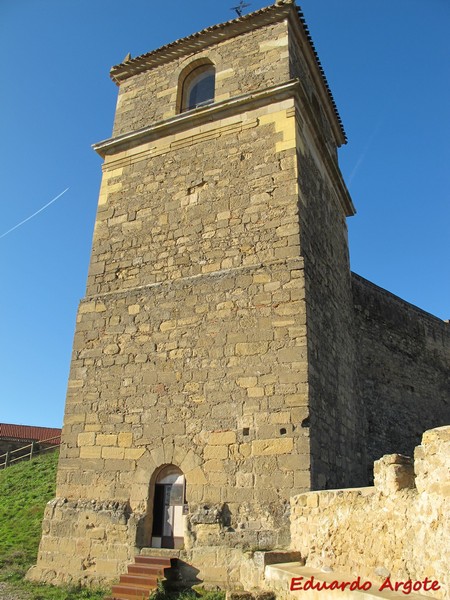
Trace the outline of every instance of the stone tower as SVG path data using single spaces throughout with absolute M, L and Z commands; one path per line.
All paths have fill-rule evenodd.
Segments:
M 345 133 L 301 14 L 292 0 L 285 0 L 238 19 L 205 30 L 114 67 L 110 73 L 120 89 L 112 137 L 94 148 L 105 159 L 86 294 L 79 307 L 67 399 L 56 498 L 47 508 L 38 563 L 31 576 L 52 581 L 112 579 L 143 546 L 183 549 L 185 560 L 200 570 L 199 578 L 220 582 L 237 581 L 244 550 L 289 548 L 289 497 L 305 490 L 360 484 L 365 466 L 358 440 L 362 421 L 353 390 L 354 343 L 346 218 L 355 212 L 338 166 L 336 149 L 345 142 Z

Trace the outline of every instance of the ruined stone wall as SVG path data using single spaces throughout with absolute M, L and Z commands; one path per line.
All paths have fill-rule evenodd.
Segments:
M 440 583 L 440 589 L 427 595 L 449 599 L 450 581 L 448 567 L 450 563 L 450 549 L 448 543 L 450 536 L 450 488 L 448 476 L 450 468 L 450 427 L 443 427 L 424 432 L 421 446 L 416 447 L 414 462 L 415 482 L 411 462 L 399 455 L 386 456 L 375 464 L 375 488 L 333 490 L 303 494 L 292 498 L 291 535 L 291 548 L 302 553 L 308 567 L 329 568 L 380 583 L 388 576 L 394 581 L 419 581 L 427 577 Z
M 396 451 L 406 454 L 411 454 L 415 445 L 419 443 L 423 430 L 450 423 L 450 325 L 425 312 L 358 276 L 353 274 L 352 280 L 355 314 L 356 335 L 358 340 L 358 362 L 357 367 L 359 387 L 358 395 L 365 406 L 368 426 L 366 441 L 369 461 L 377 460 L 382 454 Z
M 172 117 L 177 113 L 177 100 L 179 91 L 180 73 L 194 61 L 200 61 L 205 58 L 213 63 L 216 69 L 216 85 L 215 98 L 216 102 L 250 92 L 254 92 L 289 80 L 287 23 L 284 21 L 251 31 L 213 45 L 202 51 L 182 57 L 171 62 L 169 67 L 165 64 L 133 77 L 120 84 L 114 127 L 115 136 L 142 128 L 158 121 Z
M 78 499 L 56 498 L 47 504 L 42 525 L 42 537 L 36 566 L 32 567 L 26 576 L 30 579 L 57 585 L 66 584 L 98 585 L 117 577 L 118 573 L 123 572 L 123 565 L 130 562 L 134 554 L 134 546 L 129 544 L 129 540 L 136 536 L 136 522 L 130 511 L 129 505 L 125 502 Z

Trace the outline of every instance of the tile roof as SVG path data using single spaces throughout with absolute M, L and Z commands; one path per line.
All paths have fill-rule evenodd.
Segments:
M 292 13 L 297 16 L 296 20 L 301 32 L 305 37 L 312 53 L 313 59 L 318 70 L 327 95 L 345 143 L 347 139 L 339 113 L 310 34 L 303 14 L 300 8 L 296 6 L 295 0 L 279 0 L 274 4 L 229 21 L 206 28 L 201 31 L 177 40 L 147 53 L 134 58 L 127 58 L 124 62 L 112 67 L 110 71 L 110 76 L 115 83 L 119 84 L 130 77 L 188 53 L 197 52 L 213 44 L 265 25 L 288 17 Z
M 10 424 L 0 423 L 0 439 L 6 439 L 10 441 L 42 441 L 49 440 L 53 438 L 52 443 L 58 444 L 60 442 L 61 428 L 50 428 L 29 426 Z

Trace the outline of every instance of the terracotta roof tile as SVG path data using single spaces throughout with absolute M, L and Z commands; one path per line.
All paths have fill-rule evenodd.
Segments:
M 342 121 L 315 48 L 302 11 L 296 5 L 294 0 L 278 0 L 276 3 L 238 18 L 206 28 L 201 31 L 177 40 L 152 51 L 128 60 L 111 68 L 110 75 L 114 82 L 118 84 L 122 81 L 132 76 L 152 68 L 190 52 L 198 51 L 224 39 L 224 33 L 228 37 L 233 37 L 251 29 L 282 18 L 286 18 L 290 14 L 295 14 L 299 26 L 305 36 L 310 47 L 327 95 L 345 143 L 347 139 Z
M 56 445 L 60 443 L 61 428 L 51 428 L 39 427 L 20 425 L 0 423 L 0 439 L 7 439 L 11 441 L 23 441 L 27 442 L 32 441 L 44 441 L 53 438 Z

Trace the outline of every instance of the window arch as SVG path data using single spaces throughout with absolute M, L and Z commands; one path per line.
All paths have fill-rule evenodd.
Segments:
M 184 80 L 180 79 L 181 91 L 180 113 L 207 105 L 214 102 L 215 88 L 215 68 L 213 64 L 208 61 L 207 63 L 199 64 L 193 68 L 189 69 L 189 73 L 185 76 Z

